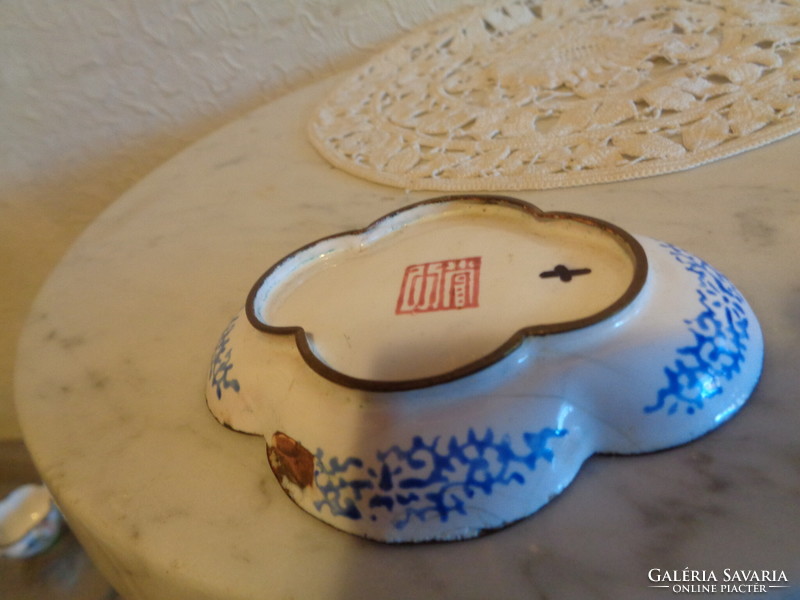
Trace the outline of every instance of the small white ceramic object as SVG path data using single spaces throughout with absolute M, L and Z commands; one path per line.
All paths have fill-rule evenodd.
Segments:
M 45 551 L 55 542 L 61 530 L 63 519 L 48 490 L 43 485 L 27 484 L 16 489 L 0 502 L 0 552 L 4 556 L 12 558 L 28 558 Z
M 702 260 L 669 244 L 630 234 L 609 223 L 570 213 L 547 213 L 519 200 L 494 196 L 441 197 L 400 209 L 362 229 L 327 238 L 295 251 L 268 270 L 253 286 L 244 310 L 225 328 L 213 357 L 207 388 L 207 405 L 218 420 L 234 430 L 265 435 L 270 467 L 288 496 L 307 512 L 343 531 L 386 542 L 414 542 L 470 538 L 529 516 L 561 492 L 592 453 L 644 453 L 686 443 L 721 424 L 740 408 L 754 389 L 762 367 L 763 343 L 758 321 L 742 295 L 725 277 Z

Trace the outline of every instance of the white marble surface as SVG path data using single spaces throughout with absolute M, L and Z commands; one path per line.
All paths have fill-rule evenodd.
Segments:
M 325 80 L 264 107 L 218 131 L 158 169 L 123 196 L 86 231 L 45 285 L 35 304 L 21 340 L 16 375 L 17 407 L 27 444 L 77 536 L 120 593 L 128 599 L 293 598 L 534 598 L 633 599 L 679 596 L 666 589 L 648 588 L 650 569 L 712 571 L 722 580 L 724 569 L 784 571 L 790 587 L 753 597 L 795 598 L 800 596 L 800 415 L 798 384 L 800 309 L 799 136 L 727 160 L 683 173 L 606 185 L 514 195 L 548 210 L 569 210 L 611 221 L 632 232 L 666 240 L 706 259 L 733 280 L 758 314 L 767 344 L 763 379 L 747 406 L 724 427 L 687 446 L 646 456 L 591 458 L 566 492 L 536 515 L 504 531 L 465 543 L 387 547 L 340 533 L 303 513 L 286 498 L 268 470 L 263 439 L 224 430 L 206 410 L 203 395 L 209 360 L 221 330 L 242 305 L 252 283 L 272 262 L 310 240 L 364 225 L 388 211 L 435 194 L 412 193 L 364 182 L 329 167 L 306 142 L 304 129 L 309 110 L 332 83 Z
M 0 280 L 15 282 L 0 294 L 0 439 L 19 439 L 21 435 L 12 402 L 12 373 L 17 339 L 37 290 L 81 231 L 123 192 L 163 162 L 216 128 L 291 90 L 367 59 L 383 46 L 417 26 L 479 0 L 199 0 L 186 3 L 90 0 L 54 3 L 50 0 L 27 0 L 23 2 L 0 2 L 0 229 Z

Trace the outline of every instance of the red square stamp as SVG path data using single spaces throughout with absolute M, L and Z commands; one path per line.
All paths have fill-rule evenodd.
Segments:
M 404 314 L 470 308 L 478 307 L 481 257 L 471 257 L 416 264 L 406 267 L 396 307 L 396 314 Z

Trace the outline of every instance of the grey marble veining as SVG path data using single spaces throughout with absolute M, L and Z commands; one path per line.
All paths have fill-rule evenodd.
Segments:
M 713 164 L 677 174 L 613 184 L 513 194 L 544 209 L 578 212 L 609 220 L 631 232 L 665 240 L 698 255 L 726 274 L 747 298 L 761 322 L 767 349 L 762 379 L 752 399 L 728 424 L 689 445 L 644 456 L 593 456 L 563 494 L 536 515 L 498 533 L 468 542 L 391 548 L 345 535 L 314 520 L 290 503 L 270 474 L 262 439 L 234 433 L 219 426 L 205 408 L 203 394 L 209 361 L 219 333 L 242 305 L 252 283 L 270 264 L 310 240 L 363 225 L 395 208 L 436 194 L 409 193 L 361 181 L 328 166 L 305 141 L 304 128 L 310 109 L 332 83 L 327 80 L 301 90 L 236 121 L 170 161 L 134 187 L 89 228 L 48 281 L 35 304 L 21 341 L 16 377 L 18 411 L 28 445 L 76 534 L 100 568 L 125 598 L 364 598 L 515 599 L 574 598 L 604 600 L 705 596 L 649 587 L 651 569 L 674 571 L 775 570 L 785 573 L 789 587 L 752 596 L 795 600 L 800 594 L 800 354 L 797 343 L 800 326 L 800 189 L 798 136 Z

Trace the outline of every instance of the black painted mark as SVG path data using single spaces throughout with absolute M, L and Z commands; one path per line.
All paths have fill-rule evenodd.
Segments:
M 570 269 L 563 265 L 559 264 L 551 271 L 547 271 L 540 273 L 540 278 L 549 278 L 558 277 L 563 282 L 570 282 L 574 276 L 584 275 L 591 273 L 591 269 L 587 268 Z

